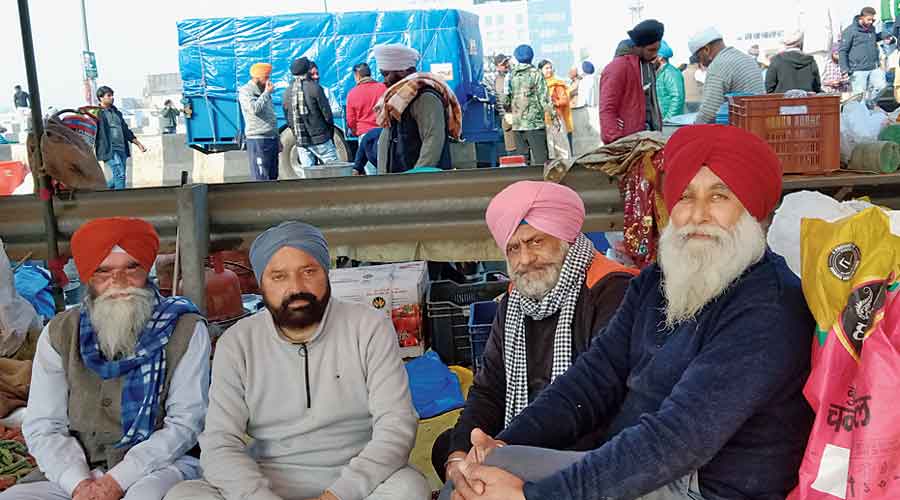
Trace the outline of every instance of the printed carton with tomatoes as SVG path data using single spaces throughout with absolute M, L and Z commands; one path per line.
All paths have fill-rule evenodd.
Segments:
M 401 347 L 414 347 L 422 343 L 422 304 L 427 286 L 427 268 L 425 262 L 412 262 L 408 263 L 381 265 L 331 270 L 332 294 L 340 299 L 367 305 L 382 312 L 391 318 L 398 336 L 398 341 Z

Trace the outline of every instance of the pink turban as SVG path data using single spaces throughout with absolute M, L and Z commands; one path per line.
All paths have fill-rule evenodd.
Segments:
M 508 242 L 519 226 L 524 222 L 538 230 L 561 240 L 574 243 L 581 231 L 585 217 L 584 203 L 578 194 L 570 188 L 556 183 L 540 181 L 522 181 L 510 185 L 493 198 L 486 211 L 486 222 L 499 248 L 505 253 Z

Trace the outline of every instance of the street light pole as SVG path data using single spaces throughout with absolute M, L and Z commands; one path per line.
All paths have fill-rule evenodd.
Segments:
M 328 7 L 327 0 L 323 0 L 324 6 L 324 11 L 327 12 L 328 12 Z
M 94 57 L 91 51 L 88 33 L 88 28 L 86 10 L 86 0 L 80 0 L 83 34 L 83 46 L 82 63 L 85 92 L 85 98 L 88 105 L 93 105 L 97 104 L 96 91 L 96 75 L 89 72 L 89 67 L 94 65 Z

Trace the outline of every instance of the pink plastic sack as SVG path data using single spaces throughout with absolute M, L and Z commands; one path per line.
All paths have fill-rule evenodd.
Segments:
M 897 237 L 890 234 L 886 217 L 877 207 L 836 223 L 814 220 L 803 220 L 803 286 L 805 295 L 818 324 L 813 346 L 812 373 L 803 391 L 816 416 L 799 474 L 799 486 L 789 495 L 788 500 L 826 500 L 839 499 L 900 500 L 900 312 Z

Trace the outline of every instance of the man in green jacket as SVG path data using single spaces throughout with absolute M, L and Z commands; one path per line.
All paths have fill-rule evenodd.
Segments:
M 663 40 L 659 50 L 659 60 L 660 68 L 657 75 L 657 92 L 662 114 L 663 120 L 669 119 L 673 117 L 684 113 L 685 97 L 685 89 L 684 78 L 682 74 L 679 70 L 669 63 L 670 60 L 673 56 L 673 51 L 669 45 Z
M 505 108 L 508 112 L 503 119 L 510 120 L 511 129 L 516 132 L 517 154 L 525 156 L 530 155 L 530 164 L 543 166 L 549 157 L 546 126 L 552 122 L 555 112 L 543 74 L 532 65 L 534 54 L 533 49 L 526 44 L 515 48 L 514 55 L 519 64 L 514 65 L 511 71 L 509 91 L 504 97 Z

